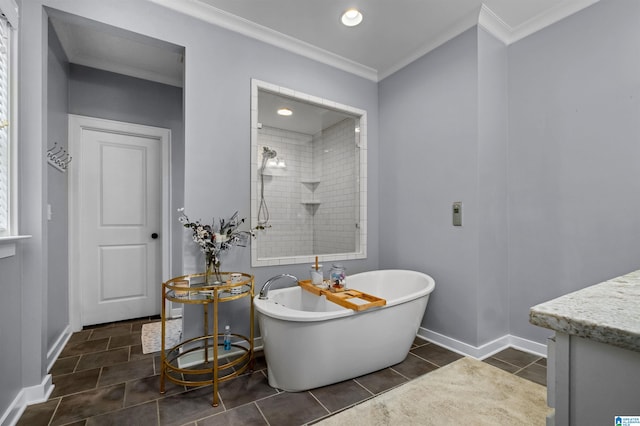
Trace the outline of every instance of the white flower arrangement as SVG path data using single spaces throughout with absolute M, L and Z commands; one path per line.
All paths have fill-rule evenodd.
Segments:
M 199 220 L 192 222 L 184 212 L 184 208 L 177 209 L 182 215 L 177 219 L 184 227 L 192 229 L 192 237 L 194 242 L 199 245 L 205 256 L 207 267 L 207 271 L 212 267 L 216 274 L 216 278 L 220 281 L 220 253 L 228 250 L 237 245 L 242 247 L 246 246 L 249 238 L 256 236 L 252 230 L 246 231 L 238 230 L 239 226 L 245 222 L 245 218 L 238 219 L 238 212 L 236 212 L 227 220 L 221 218 L 216 226 L 215 219 L 212 220 L 212 225 L 204 224 Z

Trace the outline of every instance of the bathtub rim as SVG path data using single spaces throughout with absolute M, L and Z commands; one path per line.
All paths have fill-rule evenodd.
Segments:
M 403 296 L 388 301 L 385 306 L 372 308 L 362 311 L 356 311 L 347 308 L 343 308 L 333 311 L 323 311 L 319 312 L 303 311 L 289 308 L 278 304 L 269 299 L 260 299 L 258 294 L 254 298 L 254 308 L 260 314 L 270 318 L 286 321 L 308 322 L 323 321 L 355 315 L 359 315 L 374 312 L 381 309 L 385 309 L 406 303 L 429 296 L 435 288 L 435 281 L 430 275 L 418 271 L 395 269 L 381 270 L 367 271 L 352 275 L 351 277 L 360 276 L 360 278 L 379 273 L 399 273 L 408 274 L 425 278 L 427 285 L 423 288 Z M 307 291 L 298 285 L 272 290 L 269 293 Z

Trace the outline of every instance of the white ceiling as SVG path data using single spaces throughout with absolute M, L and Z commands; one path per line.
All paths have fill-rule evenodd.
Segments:
M 511 43 L 584 8 L 599 0 L 315 0 L 148 0 L 161 5 L 320 61 L 377 82 L 478 23 L 507 44 Z M 93 22 L 53 12 L 50 17 L 70 62 L 178 86 L 182 85 L 183 50 L 179 47 Z M 344 27 L 339 20 L 341 13 L 354 5 L 365 15 L 362 24 L 352 28 Z
M 183 87 L 184 48 L 172 44 L 76 16 L 56 11 L 50 9 L 49 16 L 52 25 L 60 41 L 69 62 L 76 64 L 104 70 L 179 87 Z
M 306 101 L 302 101 L 279 94 L 275 94 L 267 91 L 259 90 L 258 97 L 258 122 L 271 127 L 288 130 L 309 135 L 315 135 L 316 133 L 350 117 L 355 118 L 356 116 L 345 113 Z M 287 108 L 293 111 L 293 115 L 288 117 L 279 116 L 276 111 L 281 108 Z
M 377 74 L 378 79 L 385 77 L 446 41 L 477 24 L 483 3 L 504 24 L 506 31 L 514 32 L 530 24 L 530 20 L 546 20 L 550 17 L 562 18 L 568 5 L 575 10 L 593 2 L 577 0 L 325 0 L 310 1 L 289 0 L 199 0 L 223 13 L 228 13 L 286 36 L 306 43 L 368 68 Z M 365 17 L 359 26 L 349 28 L 340 23 L 340 15 L 350 7 L 357 7 Z M 169 0 L 161 0 L 166 4 Z

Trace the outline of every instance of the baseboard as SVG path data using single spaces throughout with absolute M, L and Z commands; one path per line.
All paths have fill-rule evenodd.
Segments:
M 27 404 L 24 401 L 23 394 L 21 390 L 17 395 L 4 413 L 0 417 L 0 425 L 13 426 L 17 424 L 25 409 Z
M 67 325 L 56 341 L 53 345 L 49 350 L 47 354 L 47 372 L 51 371 L 52 368 L 57 359 L 72 335 L 71 326 Z
M 47 401 L 53 390 L 52 377 L 48 373 L 39 385 L 23 388 L 17 395 L 7 409 L 0 418 L 0 425 L 6 425 L 11 426 L 16 425 L 28 405 L 30 405 Z
M 547 345 L 525 339 L 515 336 L 510 336 L 510 346 L 515 348 L 520 349 L 526 352 L 532 353 L 547 358 Z
M 417 334 L 421 338 L 444 347 L 455 352 L 472 358 L 481 360 L 486 358 L 509 347 L 513 347 L 539 356 L 546 357 L 547 353 L 546 345 L 535 342 L 515 336 L 510 335 L 506 335 L 487 343 L 477 347 L 443 335 L 439 333 L 420 327 Z
M 22 388 L 10 405 L 0 418 L 0 425 L 15 425 L 20 418 L 27 406 L 47 401 L 54 388 L 51 375 L 47 374 L 39 385 Z M 50 372 L 54 364 L 72 335 L 71 326 L 68 324 L 47 353 L 47 372 Z
M 41 384 L 29 387 L 23 388 L 22 392 L 23 390 L 25 397 L 26 405 L 30 405 L 47 401 L 53 390 L 54 386 L 52 382 L 52 378 L 51 374 L 47 374 L 43 379 Z

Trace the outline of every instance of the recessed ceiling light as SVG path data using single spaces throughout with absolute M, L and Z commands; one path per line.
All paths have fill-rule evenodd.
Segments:
M 346 26 L 352 27 L 357 25 L 361 23 L 363 19 L 363 16 L 360 11 L 354 8 L 351 8 L 344 12 L 341 18 L 341 22 Z
M 278 115 L 285 116 L 291 116 L 293 113 L 291 109 L 287 108 L 279 108 L 277 111 Z

